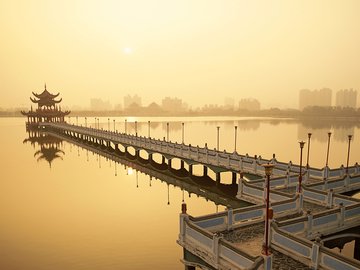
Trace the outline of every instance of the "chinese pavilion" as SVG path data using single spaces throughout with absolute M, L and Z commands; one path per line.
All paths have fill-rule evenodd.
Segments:
M 23 111 L 20 112 L 28 118 L 27 125 L 30 126 L 36 126 L 42 122 L 64 122 L 65 115 L 69 115 L 70 111 L 62 111 L 60 106 L 58 105 L 63 99 L 55 100 L 59 95 L 59 93 L 55 94 L 55 95 L 48 92 L 46 88 L 46 83 L 45 88 L 41 94 L 37 94 L 33 92 L 31 93 L 36 97 L 30 97 L 31 102 L 38 104 L 38 108 L 34 111 L 31 105 L 31 110 L 27 112 Z

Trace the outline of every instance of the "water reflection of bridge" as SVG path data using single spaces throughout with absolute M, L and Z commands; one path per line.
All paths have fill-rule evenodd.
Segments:
M 144 159 L 139 156 L 134 156 L 128 153 L 124 153 L 110 149 L 102 145 L 99 145 L 95 143 L 84 143 L 83 141 L 74 139 L 73 137 L 61 135 L 54 133 L 46 133 L 47 135 L 62 141 L 67 141 L 82 148 L 104 157 L 115 162 L 115 174 L 117 174 L 117 169 L 116 164 L 121 164 L 126 167 L 130 167 L 150 177 L 150 181 L 153 178 L 166 182 L 167 184 L 179 187 L 183 190 L 187 191 L 189 195 L 194 194 L 202 197 L 213 202 L 217 205 L 229 206 L 236 208 L 247 206 L 250 204 L 249 203 L 236 199 L 237 189 L 238 188 L 237 184 L 217 184 L 208 176 L 198 176 L 194 175 L 188 176 L 187 171 L 183 169 L 178 170 L 171 168 L 170 169 L 166 163 L 159 164 L 152 160 L 151 161 Z

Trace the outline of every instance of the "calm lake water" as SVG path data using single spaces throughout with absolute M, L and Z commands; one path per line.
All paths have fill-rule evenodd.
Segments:
M 176 244 L 179 231 L 179 223 L 178 216 L 183 198 L 188 206 L 188 212 L 192 215 L 206 214 L 224 210 L 224 206 L 216 206 L 214 202 L 183 191 L 179 188 L 148 176 L 117 164 L 116 171 L 114 163 L 67 142 L 62 141 L 57 158 L 50 163 L 43 157 L 38 144 L 22 143 L 29 135 L 25 132 L 25 118 L 0 118 L 1 169 L 0 192 L 0 269 L 71 269 L 185 269 L 180 260 L 182 256 L 182 248 Z M 215 148 L 217 143 L 217 126 L 220 126 L 220 149 L 225 149 L 230 152 L 234 151 L 234 126 L 238 125 L 237 150 L 241 154 L 260 155 L 265 158 L 271 158 L 274 152 L 279 161 L 299 163 L 299 140 L 307 140 L 307 133 L 312 132 L 310 155 L 310 165 L 320 167 L 325 166 L 328 131 L 332 132 L 329 157 L 329 167 L 337 167 L 346 163 L 348 141 L 347 134 L 354 135 L 351 145 L 350 164 L 360 161 L 360 127 L 358 123 L 343 121 L 317 121 L 300 122 L 291 120 L 244 118 L 201 117 L 197 118 L 128 118 L 127 131 L 134 134 L 136 120 L 139 136 L 148 136 L 148 121 L 151 121 L 150 137 L 161 138 L 166 137 L 166 122 L 169 122 L 169 137 L 171 141 L 182 142 L 182 122 L 185 123 L 185 143 L 203 146 L 206 142 L 209 148 Z M 113 130 L 115 121 L 115 129 L 124 132 L 125 118 L 107 118 L 100 118 L 100 127 Z M 95 126 L 95 117 L 88 117 L 87 125 Z M 78 117 L 78 124 L 85 125 L 85 119 Z M 306 162 L 307 144 L 304 150 L 304 162 Z M 76 118 L 72 117 L 69 122 L 76 124 Z M 230 183 L 231 179 L 225 178 L 224 183 Z

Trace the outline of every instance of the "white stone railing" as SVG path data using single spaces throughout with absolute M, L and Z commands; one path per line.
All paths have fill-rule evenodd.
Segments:
M 110 141 L 116 144 L 124 144 L 136 148 L 140 148 L 152 152 L 156 152 L 167 155 L 185 159 L 189 159 L 200 163 L 224 168 L 228 170 L 245 172 L 249 173 L 264 174 L 264 168 L 260 165 L 266 162 L 265 161 L 252 158 L 246 155 L 240 155 L 236 153 L 230 153 L 213 150 L 206 148 L 202 148 L 189 145 L 167 142 L 162 140 L 131 135 L 109 131 L 95 129 L 70 125 L 63 123 L 45 123 L 41 125 L 45 127 L 48 126 L 66 132 L 72 132 L 96 138 L 100 140 Z
M 345 206 L 342 205 L 338 208 L 313 215 L 309 212 L 306 216 L 283 222 L 271 222 L 271 247 L 292 257 L 304 263 L 313 269 L 317 269 L 321 267 L 325 269 L 347 269 L 354 270 L 360 268 L 360 262 L 353 259 L 347 258 L 334 252 L 329 249 L 322 246 L 319 240 L 313 241 L 308 240 L 308 238 L 313 239 L 320 234 L 334 233 L 342 230 L 360 225 L 360 220 L 358 217 L 360 213 L 360 204 Z
M 259 256 L 255 257 L 248 254 L 244 251 L 225 240 L 220 235 L 211 233 L 192 222 L 187 214 L 180 214 L 180 231 L 178 243 L 189 251 L 203 260 L 215 268 L 228 269 L 261 269 L 263 265 L 263 258 Z
M 249 201 L 253 203 L 263 203 L 265 200 L 266 193 L 265 182 L 263 181 L 260 183 L 263 185 L 259 185 L 255 183 L 251 182 L 251 183 L 241 178 L 240 178 L 238 182 L 238 192 L 236 198 L 244 200 Z M 294 195 L 285 193 L 270 189 L 270 200 L 273 202 L 277 202 L 287 200 L 294 197 Z M 272 180 L 269 182 L 272 183 Z
M 322 246 L 319 240 L 313 242 L 307 239 L 301 238 L 289 232 L 287 232 L 277 227 L 274 221 L 271 225 L 271 247 L 281 252 L 286 254 L 303 263 L 313 269 L 331 269 L 338 270 L 340 269 L 355 270 L 360 268 L 360 262 L 346 257 L 336 253 L 327 248 Z
M 209 149 L 205 147 L 194 146 L 169 142 L 157 139 L 131 135 L 111 131 L 96 129 L 74 125 L 70 125 L 66 123 L 42 123 L 41 125 L 55 128 L 60 130 L 73 132 L 112 142 L 115 144 L 126 144 L 134 147 L 178 157 L 190 159 L 201 163 L 224 168 L 235 171 L 241 171 L 247 173 L 252 173 L 260 175 L 264 175 L 264 169 L 261 165 L 269 162 L 275 165 L 273 172 L 274 175 L 285 175 L 287 171 L 291 175 L 299 172 L 299 165 L 288 163 L 279 162 L 274 158 L 270 160 L 262 159 L 261 156 L 251 157 L 248 155 L 241 155 L 235 152 L 231 153 L 223 152 Z M 343 165 L 341 168 L 331 170 L 327 166 L 320 170 L 315 168 L 308 168 L 308 177 L 323 178 L 343 177 L 344 173 Z M 360 169 L 357 163 L 353 166 L 349 167 L 349 174 L 360 174 Z
M 206 229 L 212 232 L 218 231 L 229 230 L 254 223 L 261 222 L 265 217 L 266 212 L 264 203 L 260 205 L 257 205 L 245 207 L 237 209 L 233 209 L 229 207 L 226 211 L 223 211 L 218 213 L 206 215 L 199 217 L 194 218 L 190 216 L 190 221 L 191 221 L 198 226 L 204 229 Z M 300 199 L 298 195 L 293 198 L 278 202 L 273 202 L 271 205 L 275 217 L 297 213 L 300 211 Z

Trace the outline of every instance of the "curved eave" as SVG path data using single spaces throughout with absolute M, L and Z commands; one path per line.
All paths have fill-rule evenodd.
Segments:
M 40 100 L 37 100 L 31 97 L 30 96 L 30 100 L 34 103 L 39 103 Z
M 49 93 L 46 89 L 40 94 L 37 94 L 33 92 L 32 93 L 34 96 L 40 99 L 47 98 L 49 97 L 53 99 L 54 98 L 58 97 L 60 93 L 54 94 Z

